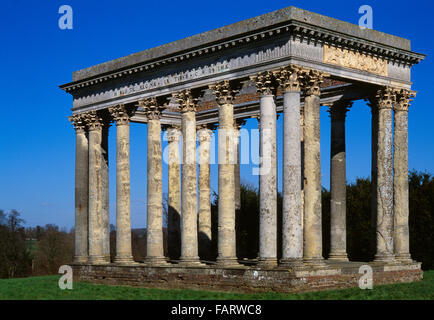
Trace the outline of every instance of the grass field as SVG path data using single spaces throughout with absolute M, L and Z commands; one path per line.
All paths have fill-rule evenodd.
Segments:
M 58 280 L 61 276 L 48 276 L 17 279 L 0 279 L 0 300 L 13 300 L 17 299 L 36 300 L 86 300 L 91 299 L 108 300 L 130 300 L 134 299 L 141 300 L 212 300 L 216 299 L 239 300 L 247 300 L 251 299 L 260 300 L 280 300 L 284 299 L 293 300 L 330 300 L 366 300 L 383 299 L 390 300 L 394 299 L 415 300 L 434 300 L 434 270 L 424 272 L 424 281 L 407 284 L 401 284 L 374 286 L 374 290 L 363 290 L 356 288 L 311 293 L 291 294 L 267 293 L 247 294 L 212 292 L 191 290 L 170 290 L 150 289 L 116 286 L 109 286 L 84 283 L 74 283 L 73 290 L 60 290 L 58 286 Z

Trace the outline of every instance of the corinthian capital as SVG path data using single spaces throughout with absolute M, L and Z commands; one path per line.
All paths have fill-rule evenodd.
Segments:
M 173 125 L 171 126 L 167 126 L 166 129 L 166 133 L 168 142 L 174 142 L 179 141 L 179 139 L 181 135 L 181 127 L 179 126 Z
M 265 72 L 258 73 L 257 75 L 253 76 L 250 77 L 250 80 L 254 83 L 256 87 L 258 92 L 262 95 L 272 95 L 276 87 L 274 79 L 273 73 L 269 71 L 265 71 Z
M 324 77 L 328 77 L 329 75 L 324 73 L 317 70 L 310 69 L 308 70 L 304 70 L 303 73 L 303 85 L 306 95 L 313 95 L 320 96 L 321 92 L 321 87 L 320 89 L 321 84 L 324 80 Z
M 339 100 L 327 106 L 329 107 L 328 111 L 333 120 L 344 120 L 346 117 L 347 112 L 349 111 L 353 104 L 354 103 L 348 100 Z
M 77 133 L 81 133 L 85 131 L 86 127 L 86 116 L 85 118 L 84 114 L 77 114 L 69 117 L 68 118 L 74 127 L 74 128 Z
M 192 92 L 190 89 L 186 89 L 172 94 L 173 98 L 177 101 L 180 107 L 181 111 L 181 113 L 190 112 L 196 112 L 196 110 L 198 99 Z
M 239 130 L 240 130 L 242 126 L 246 124 L 246 120 L 242 118 L 237 118 L 239 119 L 234 119 L 234 129 Z
M 397 92 L 396 97 L 396 101 L 394 109 L 396 111 L 408 111 L 408 109 L 410 105 L 410 103 L 416 95 L 416 92 L 410 90 L 402 89 Z
M 144 111 L 148 120 L 158 120 L 161 118 L 161 114 L 165 107 L 163 106 L 161 101 L 154 97 L 150 97 L 152 98 L 147 98 L 139 101 L 138 106 L 140 106 Z
M 89 129 L 89 131 L 100 130 L 104 125 L 104 121 L 97 111 L 90 111 L 88 112 L 83 114 L 85 118 L 85 121 Z
M 303 77 L 303 73 L 301 68 L 293 65 L 282 67 L 278 70 L 273 71 L 273 74 L 276 80 L 285 92 L 300 91 L 301 81 Z
M 371 104 L 376 105 L 379 110 L 384 109 L 392 109 L 393 105 L 396 100 L 396 95 L 397 91 L 391 87 L 382 87 L 384 88 L 377 90 L 374 100 L 375 101 L 371 101 Z
M 211 141 L 211 139 L 213 132 L 211 128 L 212 128 L 212 126 L 206 125 L 200 125 L 202 126 L 198 126 L 197 135 L 199 142 Z
M 109 111 L 111 115 L 116 122 L 117 125 L 125 125 L 129 124 L 130 119 L 133 113 L 133 109 L 131 108 L 127 108 L 125 105 L 121 104 L 109 108 Z
M 209 89 L 215 94 L 217 102 L 219 105 L 232 104 L 236 94 L 238 91 L 233 89 L 230 82 L 227 80 L 225 80 L 218 83 L 211 85 L 209 85 Z

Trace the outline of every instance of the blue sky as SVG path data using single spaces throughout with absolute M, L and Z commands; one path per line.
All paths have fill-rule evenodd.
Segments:
M 413 68 L 412 79 L 418 95 L 412 105 L 409 117 L 409 168 L 434 173 L 434 142 L 432 92 L 434 68 L 433 62 L 434 4 L 430 1 L 342 1 L 280 1 L 234 0 L 204 1 L 80 1 L 76 0 L 24 1 L 1 1 L 0 8 L 0 32 L 2 43 L 0 54 L 1 73 L 0 82 L 1 93 L 0 158 L 0 210 L 18 209 L 29 226 L 51 223 L 70 228 L 74 223 L 74 132 L 66 117 L 71 114 L 72 98 L 57 86 L 71 81 L 73 71 L 225 25 L 292 5 L 356 24 L 359 18 L 358 9 L 363 4 L 372 5 L 374 17 L 374 29 L 413 40 L 411 49 L 428 55 L 427 59 Z M 347 174 L 349 182 L 359 177 L 368 177 L 370 173 L 370 110 L 363 102 L 357 102 L 347 116 Z M 131 127 L 132 227 L 144 227 L 146 212 L 146 127 L 134 123 Z M 329 187 L 330 121 L 324 108 L 321 113 L 322 184 Z M 110 221 L 115 223 L 115 131 L 113 127 L 110 134 L 110 198 Z M 59 30 L 58 25 L 58 8 L 65 3 L 74 9 L 74 30 Z M 251 176 L 251 166 L 242 166 L 242 177 L 247 182 L 257 185 L 257 177 Z M 217 191 L 217 165 L 212 167 L 212 189 Z M 245 127 L 254 128 L 257 122 L 250 119 Z M 280 117 L 278 135 L 281 142 L 281 121 Z

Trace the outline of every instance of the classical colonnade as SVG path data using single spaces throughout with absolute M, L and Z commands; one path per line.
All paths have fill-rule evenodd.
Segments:
M 315 70 L 290 65 L 279 69 L 263 72 L 250 77 L 259 94 L 259 115 L 261 168 L 259 180 L 260 206 L 259 246 L 258 265 L 263 267 L 308 265 L 321 267 L 324 263 L 322 251 L 320 123 L 320 109 L 321 83 L 328 74 Z M 107 140 L 109 123 L 114 121 L 117 127 L 116 168 L 116 250 L 115 263 L 133 264 L 131 241 L 130 198 L 129 126 L 132 115 L 138 106 L 147 114 L 147 254 L 145 262 L 152 266 L 168 265 L 163 248 L 162 167 L 161 122 L 162 112 L 167 106 L 167 97 L 152 97 L 137 101 L 137 106 L 117 105 L 103 111 L 89 111 L 71 116 L 76 132 L 76 194 L 75 263 L 101 264 L 110 263 L 108 215 L 108 155 Z M 170 257 L 176 257 L 180 265 L 201 265 L 198 252 L 198 238 L 211 236 L 210 174 L 209 165 L 211 136 L 214 124 L 196 126 L 196 111 L 200 90 L 185 89 L 172 95 L 178 104 L 181 115 L 181 124 L 162 127 L 167 131 L 169 160 L 168 167 L 168 247 Z M 374 96 L 368 97 L 372 113 L 372 146 L 373 212 L 376 218 L 376 260 L 388 262 L 410 262 L 408 228 L 408 107 L 413 91 L 389 87 L 378 87 Z M 235 213 L 240 204 L 239 186 L 238 131 L 243 121 L 234 118 L 234 100 L 239 84 L 238 79 L 221 81 L 207 87 L 215 94 L 218 105 L 218 239 L 217 265 L 224 267 L 237 266 L 236 248 Z M 346 188 L 345 117 L 353 102 L 339 100 L 329 105 L 331 121 L 331 248 L 329 260 L 348 261 L 346 246 Z M 276 92 L 279 86 L 283 96 L 283 191 L 282 258 L 277 262 L 277 179 Z M 199 139 L 199 177 L 197 177 L 196 140 Z M 182 160 L 178 149 L 182 140 Z

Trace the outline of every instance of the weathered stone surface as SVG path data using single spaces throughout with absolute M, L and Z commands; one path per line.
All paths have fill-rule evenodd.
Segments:
M 321 194 L 321 171 L 320 148 L 320 107 L 318 95 L 310 95 L 305 97 L 304 114 L 304 227 L 304 246 L 303 257 L 305 262 L 314 265 L 321 265 L 323 260 L 322 253 Z
M 181 254 L 180 261 L 185 264 L 194 264 L 199 263 L 198 250 L 197 221 L 197 182 L 196 159 L 196 127 L 195 110 L 182 112 L 182 123 L 183 151 L 182 156 L 183 160 L 182 165 L 182 183 L 181 196 L 182 202 L 181 225 Z
M 110 252 L 110 248 L 109 209 L 109 163 L 108 152 L 109 154 L 108 146 L 109 124 L 106 120 L 102 129 L 102 140 L 101 144 L 102 152 L 101 178 L 102 188 L 102 206 L 101 210 L 102 220 L 103 247 L 103 252 L 106 262 L 111 262 Z
M 371 224 L 370 237 L 371 241 L 370 245 L 371 249 L 371 252 L 376 252 L 376 237 L 377 215 L 377 157 L 378 143 L 377 145 L 378 137 L 378 109 L 376 101 L 372 100 L 369 104 L 371 111 L 371 220 Z
M 176 126 L 172 126 L 167 129 L 168 147 L 168 223 L 168 254 L 170 259 L 177 260 L 179 259 L 181 252 L 181 231 L 180 227 L 181 213 L 181 188 L 180 167 L 179 140 L 181 133 L 180 128 Z
M 120 263 L 124 264 L 133 262 L 131 242 L 131 227 L 130 204 L 130 133 L 129 126 L 130 116 L 125 106 L 121 105 L 110 108 L 109 110 L 113 118 L 116 122 L 116 255 L 114 259 L 114 263 Z
M 162 204 L 162 165 L 161 142 L 161 124 L 158 116 L 148 119 L 147 150 L 147 198 L 147 254 L 145 260 L 147 263 L 154 264 L 161 264 L 165 262 L 163 243 L 163 232 L 162 225 L 163 221 L 162 216 L 163 211 Z
M 281 269 L 269 269 L 265 270 L 254 268 L 216 268 L 211 266 L 195 267 L 181 267 L 174 265 L 166 267 L 149 267 L 141 265 L 133 266 L 121 266 L 73 265 L 74 275 L 79 281 L 116 285 L 123 285 L 152 288 L 173 289 L 192 289 L 249 293 L 262 292 L 299 292 L 349 288 L 358 286 L 358 282 L 361 276 L 358 272 L 360 265 L 367 263 L 354 262 L 342 264 L 327 264 L 324 269 L 316 270 L 309 269 L 296 271 Z M 404 283 L 422 280 L 423 274 L 419 264 L 387 266 L 378 264 L 370 264 L 373 269 L 373 285 L 396 283 Z
M 349 50 L 338 48 L 332 46 L 324 45 L 324 62 L 344 67 L 356 69 L 369 72 L 383 76 L 388 76 L 388 65 L 387 60 L 375 57 L 368 56 L 360 53 Z
M 344 261 L 348 260 L 346 249 L 346 165 L 345 142 L 345 120 L 347 109 L 352 103 L 345 101 L 338 101 L 330 107 L 331 123 L 331 154 L 330 177 L 331 202 L 330 203 L 330 224 L 331 228 L 330 237 L 330 253 L 328 259 Z
M 304 25 L 311 25 L 319 28 L 323 28 L 354 37 L 370 41 L 405 50 L 411 50 L 410 41 L 405 39 L 390 35 L 374 30 L 366 29 L 362 30 L 359 26 L 294 7 L 288 7 L 259 16 L 209 31 L 143 51 L 124 57 L 84 69 L 74 72 L 73 77 L 73 81 L 77 81 L 112 71 L 152 60 L 159 57 L 171 55 L 195 47 L 202 46 L 229 38 L 287 22 L 301 23 Z
M 399 94 L 394 110 L 394 164 L 393 166 L 394 176 L 394 250 L 396 259 L 402 262 L 408 263 L 412 261 L 409 248 L 409 211 L 408 178 L 408 109 L 411 97 L 414 96 L 414 93 L 402 90 Z
M 378 122 L 377 158 L 376 162 L 377 168 L 376 198 L 377 202 L 377 218 L 376 243 L 377 249 L 375 257 L 376 261 L 394 261 L 393 236 L 393 145 L 393 122 L 392 113 L 393 93 L 390 88 L 385 88 L 377 93 Z
M 281 264 L 297 264 L 302 260 L 303 250 L 302 208 L 301 207 L 301 155 L 300 132 L 300 90 L 285 92 L 284 96 L 283 143 L 283 206 L 282 247 L 282 255 Z
M 86 132 L 86 125 L 83 116 L 74 116 L 70 118 L 73 123 L 76 133 L 76 147 L 75 170 L 75 240 L 75 244 L 74 263 L 83 263 L 87 262 L 88 256 L 88 203 L 89 197 L 88 164 L 89 144 Z
M 234 148 L 235 152 L 234 177 L 235 199 L 234 198 L 235 204 L 235 210 L 237 210 L 241 209 L 241 186 L 240 167 L 241 163 L 240 162 L 240 130 L 242 126 L 245 122 L 244 120 L 235 120 L 234 123 Z
M 218 187 L 219 194 L 218 203 L 218 253 L 217 262 L 225 266 L 237 264 L 236 251 L 235 216 L 235 193 L 234 166 L 236 154 L 234 140 L 233 115 L 233 105 L 229 103 L 220 104 L 219 111 L 218 146 L 218 165 L 219 169 L 218 180 L 219 180 Z
M 277 157 L 276 124 L 276 108 L 273 95 L 263 94 L 260 99 L 260 152 L 261 164 L 259 181 L 260 187 L 260 204 L 259 249 L 259 264 L 273 266 L 277 264 Z
M 211 246 L 212 237 L 211 228 L 211 199 L 210 176 L 210 151 L 212 134 L 212 130 L 205 126 L 200 128 L 197 133 L 199 142 L 199 215 L 198 219 L 199 235 L 198 233 L 199 241 L 199 255 L 201 259 L 209 259 L 212 257 Z
M 280 263 L 281 267 L 291 267 L 301 265 L 303 249 L 302 214 L 301 203 L 301 169 L 300 118 L 300 69 L 294 66 L 281 67 L 274 75 L 284 93 L 283 96 L 283 177 L 282 240 L 282 257 Z
M 95 112 L 89 116 L 87 120 L 89 124 L 89 263 L 96 264 L 100 264 L 107 263 L 103 243 L 104 239 L 103 228 L 104 219 L 103 215 L 104 187 L 102 182 L 103 178 L 103 150 L 101 145 L 102 143 L 102 119 L 99 119 Z

